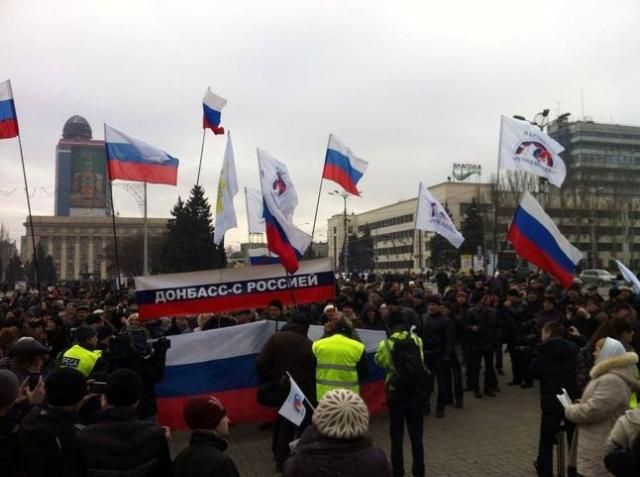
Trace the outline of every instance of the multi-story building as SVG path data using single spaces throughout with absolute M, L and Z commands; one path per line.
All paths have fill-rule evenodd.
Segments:
M 379 272 L 412 271 L 423 270 L 430 267 L 430 257 L 429 240 L 432 234 L 414 230 L 417 197 L 358 214 L 348 214 L 347 223 L 349 236 L 361 236 L 368 230 L 372 238 L 374 269 Z M 454 223 L 459 227 L 466 209 L 474 199 L 481 205 L 481 209 L 486 212 L 487 216 L 485 237 L 489 238 L 492 233 L 491 204 L 491 195 L 492 185 L 483 183 L 445 182 L 428 188 L 440 202 L 446 204 L 452 214 Z M 340 258 L 343 251 L 345 224 L 343 213 L 331 217 L 328 221 L 329 256 L 336 269 L 339 269 Z M 492 243 L 487 243 L 488 249 L 492 249 Z
M 46 254 L 53 257 L 58 279 L 63 280 L 77 280 L 83 278 L 95 278 L 105 279 L 109 278 L 108 267 L 109 247 L 113 247 L 113 226 L 111 217 L 79 217 L 33 216 L 33 225 L 36 244 L 42 244 Z M 143 235 L 143 218 L 126 218 L 118 217 L 116 221 L 118 238 L 124 238 L 137 235 Z M 149 218 L 147 222 L 149 241 L 166 233 L 168 219 Z M 24 224 L 27 234 L 21 238 L 21 257 L 23 261 L 31 260 L 33 251 L 31 230 L 28 219 Z
M 640 127 L 598 123 L 590 121 L 564 122 L 551 123 L 548 133 L 566 147 L 562 155 L 567 166 L 567 177 L 561 191 L 552 193 L 549 213 L 559 222 L 560 228 L 578 248 L 585 252 L 586 260 L 585 267 L 609 268 L 616 269 L 611 260 L 616 258 L 636 269 L 640 267 Z

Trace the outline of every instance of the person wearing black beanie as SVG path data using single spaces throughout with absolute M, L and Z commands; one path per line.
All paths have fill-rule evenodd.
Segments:
M 64 464 L 67 450 L 74 435 L 82 427 L 79 423 L 77 412 L 87 394 L 87 386 L 86 379 L 82 373 L 74 369 L 68 368 L 60 368 L 50 373 L 45 382 L 45 405 L 34 408 L 31 412 L 22 422 L 19 439 L 20 445 L 20 453 L 26 473 L 29 477 L 62 476 L 64 472 Z
M 87 476 L 90 468 L 93 475 L 122 475 L 133 469 L 146 469 L 145 475 L 167 477 L 171 476 L 171 462 L 167 440 L 163 429 L 153 422 L 140 420 L 136 417 L 136 411 L 142 391 L 142 383 L 140 377 L 132 370 L 124 368 L 111 373 L 106 380 L 106 390 L 102 398 L 103 409 L 95 415 L 95 424 L 90 425 L 78 432 L 71 443 L 69 456 L 65 470 L 65 477 Z

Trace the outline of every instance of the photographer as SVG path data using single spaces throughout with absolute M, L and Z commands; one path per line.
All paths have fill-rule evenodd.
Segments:
M 137 414 L 140 419 L 151 420 L 155 419 L 156 410 L 155 385 L 163 379 L 167 351 L 170 347 L 170 341 L 164 337 L 153 340 L 148 340 L 148 332 L 144 327 L 139 325 L 137 313 L 129 317 L 129 322 L 136 325 L 123 328 L 119 334 L 111 338 L 108 349 L 104 353 L 107 361 L 110 373 L 120 369 L 129 369 L 135 371 L 141 379 L 142 389 L 140 400 L 137 410 Z

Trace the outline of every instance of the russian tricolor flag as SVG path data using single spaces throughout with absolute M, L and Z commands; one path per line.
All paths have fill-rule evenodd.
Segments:
M 334 181 L 343 187 L 345 191 L 355 195 L 360 195 L 357 189 L 357 184 L 367 169 L 368 162 L 356 157 L 348 147 L 334 135 L 330 133 L 328 148 L 326 154 L 325 163 L 322 178 Z
M 118 179 L 132 181 L 161 184 L 176 185 L 179 161 L 165 152 L 112 127 L 105 124 L 105 142 L 109 175 L 110 180 Z
M 232 422 L 264 422 L 275 417 L 275 410 L 259 405 L 256 400 L 258 381 L 255 365 L 256 359 L 277 325 L 272 321 L 260 321 L 253 323 L 206 331 L 196 332 L 170 337 L 172 347 L 167 351 L 166 364 L 163 380 L 155 387 L 159 422 L 174 429 L 185 429 L 183 410 L 185 402 L 191 397 L 214 394 L 223 404 Z M 374 356 L 379 344 L 386 336 L 383 330 L 357 330 L 364 344 L 369 368 L 369 375 L 361 387 L 360 393 L 372 413 L 383 410 L 385 402 L 384 371 L 375 364 Z M 312 341 L 322 338 L 324 330 L 322 326 L 311 326 L 308 335 Z
M 19 135 L 19 130 L 17 118 L 10 80 L 0 82 L 0 139 L 6 139 L 15 137 Z
M 224 134 L 224 128 L 220 127 L 221 119 L 221 112 L 227 103 L 227 100 L 215 94 L 209 89 L 208 89 L 203 98 L 203 127 L 204 129 L 208 128 L 212 130 L 214 134 L 219 135 Z
M 573 282 L 577 265 L 584 255 L 566 239 L 552 220 L 530 193 L 526 191 L 516 211 L 506 239 L 511 242 L 518 255 L 542 269 L 555 279 L 565 288 L 570 287 Z

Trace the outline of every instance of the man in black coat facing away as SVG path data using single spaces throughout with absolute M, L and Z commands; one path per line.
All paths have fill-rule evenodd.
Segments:
M 102 410 L 96 416 L 96 423 L 86 427 L 76 434 L 71 444 L 65 470 L 65 477 L 86 477 L 112 475 L 127 477 L 171 477 L 171 463 L 168 444 L 163 429 L 153 423 L 137 419 L 136 411 L 142 392 L 142 382 L 136 373 L 128 369 L 121 369 L 109 375 L 106 381 L 106 391 L 102 398 Z
M 281 382 L 285 392 L 288 385 L 286 372 L 290 374 L 310 402 L 315 404 L 316 394 L 315 374 L 316 370 L 316 359 L 312 349 L 312 342 L 307 336 L 310 323 L 310 319 L 305 313 L 296 313 L 285 327 L 271 336 L 261 351 L 256 361 L 256 369 L 260 383 Z M 284 463 L 290 452 L 289 443 L 302 433 L 310 423 L 312 411 L 308 406 L 307 416 L 299 428 L 283 417 L 278 415 L 273 427 L 272 450 L 277 471 L 281 471 Z M 283 403 L 286 396 L 286 391 L 282 396 Z
M 223 452 L 228 448 L 228 442 L 223 438 L 229 434 L 229 421 L 225 410 L 220 401 L 213 396 L 201 396 L 196 398 L 191 398 L 186 402 L 184 410 L 184 419 L 189 428 L 193 430 L 188 447 L 180 452 L 174 463 L 174 477 L 240 477 L 233 460 Z
M 542 331 L 542 342 L 537 348 L 537 357 L 532 364 L 532 373 L 535 379 L 540 379 L 541 409 L 541 419 L 538 457 L 534 464 L 540 477 L 553 477 L 553 444 L 557 434 L 564 422 L 570 442 L 574 427 L 571 422 L 564 419 L 564 410 L 556 396 L 563 393 L 562 388 L 566 389 L 572 400 L 577 397 L 576 366 L 578 347 L 573 343 L 563 338 L 564 330 L 563 326 L 556 322 L 550 321 L 545 324 Z

